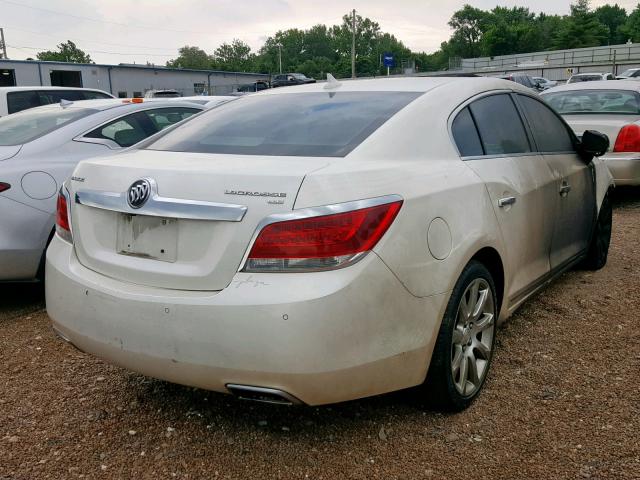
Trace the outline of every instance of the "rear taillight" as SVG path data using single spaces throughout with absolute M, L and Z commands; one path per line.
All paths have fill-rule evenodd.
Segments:
M 338 211 L 346 205 L 321 208 L 320 212 L 335 210 L 339 213 L 322 214 L 306 216 L 289 220 L 278 221 L 267 225 L 260 231 L 251 249 L 244 267 L 244 271 L 280 271 L 323 270 L 343 267 L 359 259 L 374 247 L 390 226 L 401 208 L 402 200 L 397 200 L 371 206 L 344 211 Z
M 613 151 L 616 152 L 640 152 L 640 126 L 634 124 L 630 124 L 623 127 L 618 134 Z
M 3 192 L 11 188 L 11 185 L 7 183 L 1 182 L 0 183 L 0 192 Z
M 68 198 L 64 192 L 64 186 L 59 193 L 57 200 L 56 223 L 56 232 L 61 238 L 70 243 L 73 241 L 69 219 Z

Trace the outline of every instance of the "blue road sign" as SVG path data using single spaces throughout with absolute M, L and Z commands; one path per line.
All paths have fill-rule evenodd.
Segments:
M 394 58 L 392 53 L 384 53 L 383 56 L 383 65 L 386 67 L 393 67 L 395 63 Z

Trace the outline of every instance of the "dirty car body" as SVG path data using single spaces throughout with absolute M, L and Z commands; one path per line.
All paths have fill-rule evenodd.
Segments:
M 127 368 L 162 379 L 254 399 L 287 403 L 327 404 L 415 386 L 444 371 L 456 408 L 463 408 L 477 394 L 488 369 L 496 323 L 507 318 L 526 299 L 586 255 L 599 210 L 611 182 L 607 169 L 596 159 L 587 162 L 577 153 L 575 139 L 563 121 L 527 89 L 512 82 L 482 78 L 419 78 L 334 82 L 270 90 L 238 99 L 187 122 L 138 151 L 80 162 L 76 170 L 62 193 L 59 228 L 47 254 L 46 304 L 56 332 L 79 348 Z M 536 119 L 525 117 L 524 101 L 553 117 L 562 131 L 553 152 L 535 145 L 543 136 Z M 509 127 L 494 119 L 492 114 L 512 116 Z M 453 326 L 443 330 L 443 317 Z

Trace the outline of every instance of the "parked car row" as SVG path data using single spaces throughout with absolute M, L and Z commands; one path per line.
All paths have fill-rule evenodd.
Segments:
M 227 102 L 148 137 L 119 154 L 89 158 L 80 162 L 57 196 L 56 233 L 48 249 L 45 272 L 47 309 L 58 335 L 80 349 L 127 368 L 162 379 L 273 403 L 325 404 L 421 385 L 414 392 L 443 409 L 460 410 L 476 399 L 487 377 L 495 347 L 496 325 L 557 276 L 575 265 L 596 269 L 606 264 L 611 228 L 611 205 L 607 195 L 614 182 L 605 162 L 597 157 L 608 152 L 608 137 L 591 129 L 575 134 L 564 119 L 530 88 L 495 78 L 401 78 L 340 82 L 331 78 L 325 83 L 270 89 Z M 17 155 L 23 149 L 15 139 L 5 155 Z M 43 107 L 68 116 L 74 107 Z M 82 140 L 87 134 L 80 131 L 64 137 Z M 6 203 L 14 185 L 0 196 Z

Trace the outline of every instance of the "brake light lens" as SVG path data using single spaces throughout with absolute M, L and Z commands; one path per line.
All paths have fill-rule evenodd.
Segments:
M 630 124 L 623 127 L 618 134 L 613 151 L 616 152 L 640 152 L 640 126 L 634 124 Z
M 11 185 L 7 183 L 1 182 L 0 183 L 0 192 L 3 192 L 11 188 Z
M 258 235 L 248 256 L 244 271 L 310 271 L 340 268 L 358 260 L 375 246 L 394 221 L 402 205 L 401 200 L 375 206 L 327 215 L 314 216 L 272 223 L 264 227 Z
M 57 200 L 56 221 L 56 231 L 57 235 L 67 242 L 72 243 L 73 241 L 70 226 L 68 208 L 67 196 L 60 190 Z

